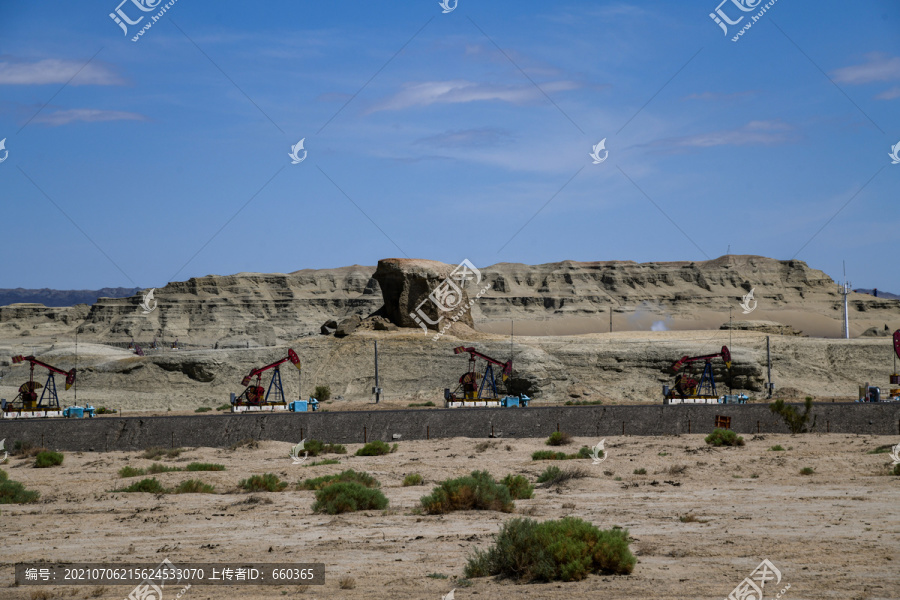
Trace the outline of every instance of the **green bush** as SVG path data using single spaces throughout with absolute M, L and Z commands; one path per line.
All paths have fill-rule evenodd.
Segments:
M 574 457 L 575 458 L 592 459 L 593 457 L 592 449 L 586 446 L 582 446 Z M 604 451 L 600 450 L 597 458 L 602 458 L 604 455 Z
M 304 441 L 304 450 L 308 453 L 310 457 L 315 457 L 325 453 L 342 454 L 346 454 L 347 452 L 346 448 L 342 445 L 338 444 L 326 444 L 319 440 L 312 439 Z
M 261 475 L 254 475 L 247 479 L 242 480 L 239 484 L 240 487 L 249 492 L 265 491 L 270 492 L 278 492 L 286 488 L 288 484 L 281 481 L 276 475 L 269 473 Z
M 636 561 L 628 546 L 628 530 L 615 528 L 607 530 L 601 530 L 589 523 L 574 517 L 539 523 L 530 519 L 514 518 L 503 524 L 493 546 L 484 551 L 477 549 L 469 559 L 464 571 L 465 577 L 481 577 L 499 575 L 522 581 L 579 581 L 592 573 L 631 574 Z
M 380 487 L 380 483 L 372 476 L 364 472 L 357 472 L 353 470 L 346 470 L 338 474 L 330 475 L 306 479 L 298 483 L 299 490 L 320 490 L 330 485 L 341 482 L 351 482 L 356 483 L 368 488 L 376 488 Z
M 566 445 L 572 443 L 572 438 L 568 433 L 556 431 L 551 434 L 545 443 L 551 446 L 557 446 Z
M 522 499 L 529 499 L 533 497 L 534 488 L 525 476 L 508 474 L 500 483 L 508 488 L 511 498 L 515 500 Z
M 562 472 L 560 468 L 554 465 L 548 467 L 539 475 L 537 479 L 537 483 L 545 483 L 557 478 Z
M 784 451 L 784 448 L 780 445 L 775 445 L 768 449 L 771 451 Z
M 544 487 L 549 487 L 562 484 L 572 479 L 584 478 L 589 476 L 588 471 L 582 468 L 576 468 L 563 470 L 554 465 L 552 465 L 544 470 L 538 477 L 537 482 Z
M 206 484 L 199 480 L 188 480 L 181 483 L 174 489 L 174 493 L 178 494 L 187 493 L 215 493 L 214 486 Z
M 366 444 L 356 452 L 356 456 L 376 456 L 385 455 L 393 452 L 390 445 L 380 440 L 376 440 Z
M 39 492 L 25 489 L 23 485 L 16 481 L 10 480 L 5 476 L 0 483 L 0 504 L 23 504 L 36 502 L 40 496 Z
M 325 459 L 313 462 L 302 465 L 304 467 L 311 467 L 316 466 L 336 464 L 340 464 L 340 461 L 336 459 Z
M 329 514 L 337 514 L 361 510 L 382 509 L 388 507 L 388 499 L 378 490 L 369 488 L 355 482 L 339 482 L 326 486 L 316 492 L 316 500 L 312 507 L 314 512 L 323 512 Z
M 515 508 L 508 488 L 504 485 L 496 482 L 487 471 L 475 471 L 471 475 L 444 481 L 429 495 L 420 499 L 423 509 L 430 514 L 441 514 L 457 510 L 494 510 L 504 512 L 510 512 Z
M 726 446 L 744 446 L 744 441 L 742 437 L 737 435 L 733 430 L 715 428 L 714 431 L 705 438 L 706 443 L 717 447 Z
M 900 476 L 900 463 L 899 463 L 895 465 L 894 466 L 892 473 L 892 474 L 896 476 Z
M 424 478 L 419 474 L 413 473 L 415 474 L 410 474 L 404 477 L 402 484 L 405 487 L 423 485 L 424 483 Z
M 160 463 L 154 463 L 147 469 L 147 473 L 152 474 L 158 474 L 162 473 L 171 472 L 181 471 L 182 469 L 178 467 L 171 467 L 164 465 Z
M 144 475 L 145 474 L 145 470 L 141 468 L 135 468 L 130 466 L 126 466 L 121 469 L 118 472 L 119 477 L 126 478 Z
M 800 474 L 803 475 L 807 476 L 815 474 L 814 473 L 814 469 L 809 467 L 805 467 L 800 470 Z
M 227 403 L 219 406 L 214 410 L 219 411 L 231 410 L 231 404 Z
M 219 464 L 209 463 L 192 462 L 185 467 L 185 471 L 225 471 L 226 469 L 223 465 Z
M 193 412 L 198 413 L 203 413 L 208 412 L 214 410 L 210 407 L 199 407 Z
M 3 482 L 8 480 L 8 476 L 7 472 L 1 469 L 0 470 L 0 482 Z
M 569 459 L 569 456 L 562 452 L 546 450 L 540 450 L 532 453 L 532 460 L 564 460 Z
M 644 468 L 638 468 L 633 471 L 634 476 L 635 475 L 646 475 L 647 473 L 646 469 Z
M 178 448 L 174 448 L 168 449 L 160 447 L 149 447 L 140 456 L 140 458 L 149 459 L 156 459 L 161 457 L 172 458 L 177 458 L 184 449 Z
M 874 454 L 891 453 L 893 446 L 889 444 L 879 446 L 874 449 L 867 452 L 867 454 Z
M 792 434 L 805 433 L 812 431 L 816 423 L 816 417 L 814 417 L 811 425 L 807 426 L 812 406 L 812 401 L 811 397 L 807 397 L 805 403 L 805 410 L 803 414 L 800 414 L 795 407 L 785 404 L 783 399 L 775 400 L 769 407 L 772 413 L 781 416 L 783 420 L 790 430 Z
M 325 385 L 315 386 L 314 397 L 320 402 L 325 402 L 331 398 L 331 391 L 329 386 Z
M 62 453 L 51 451 L 42 451 L 37 456 L 33 467 L 40 468 L 46 468 L 63 464 L 64 457 Z
M 147 478 L 134 483 L 127 487 L 115 491 L 126 492 L 133 492 L 154 493 L 158 494 L 167 492 L 167 491 L 156 478 Z

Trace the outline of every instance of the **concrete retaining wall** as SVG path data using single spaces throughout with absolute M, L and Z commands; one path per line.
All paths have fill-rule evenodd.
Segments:
M 557 429 L 582 437 L 608 437 L 622 435 L 670 435 L 686 433 L 707 433 L 713 430 L 716 415 L 730 416 L 732 429 L 741 434 L 770 433 L 789 433 L 787 427 L 763 404 L 748 405 L 717 405 L 573 406 L 519 408 L 492 408 L 301 413 L 254 413 L 165 417 L 106 417 L 80 420 L 59 418 L 8 420 L 0 421 L 0 438 L 5 438 L 7 450 L 20 441 L 57 450 L 78 451 L 139 450 L 152 446 L 173 447 L 226 447 L 247 438 L 293 442 L 313 438 L 332 443 L 360 443 L 377 439 L 391 441 L 396 433 L 404 440 L 458 437 L 487 438 L 492 435 L 504 438 L 545 437 Z M 835 404 L 816 404 L 812 410 L 817 419 L 816 432 L 900 435 L 900 404 Z

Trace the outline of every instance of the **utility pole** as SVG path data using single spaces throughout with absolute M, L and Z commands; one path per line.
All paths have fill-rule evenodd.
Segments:
M 375 395 L 375 403 L 378 404 L 380 400 L 381 390 L 379 386 L 378 361 L 378 348 L 377 341 L 374 342 L 375 352 L 375 385 L 373 388 L 373 392 Z
M 767 363 L 767 377 L 768 381 L 767 386 L 767 399 L 771 399 L 773 394 L 773 389 L 771 369 L 770 339 L 770 336 L 766 336 Z
M 614 307 L 610 306 L 609 323 L 609 332 L 612 333 L 613 329 L 613 308 Z
M 849 323 L 848 300 L 848 296 L 851 290 L 851 284 L 846 279 L 846 273 L 845 262 L 844 264 L 844 282 L 840 287 L 840 292 L 843 297 L 843 335 L 844 339 L 849 339 Z

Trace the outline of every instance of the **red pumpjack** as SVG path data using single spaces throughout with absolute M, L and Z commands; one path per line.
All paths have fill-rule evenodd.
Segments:
M 684 356 L 674 362 L 670 368 L 676 375 L 673 389 L 669 390 L 667 398 L 679 398 L 683 399 L 687 397 L 708 398 L 718 398 L 711 361 L 716 358 L 722 358 L 728 370 L 732 364 L 730 350 L 724 345 L 719 353 L 692 357 Z M 699 381 L 693 378 L 689 372 L 689 365 L 703 361 L 704 368 Z
M 75 382 L 77 371 L 73 368 L 68 372 L 43 362 L 32 356 L 17 355 L 12 358 L 12 364 L 18 364 L 26 361 L 30 363 L 30 374 L 29 381 L 20 386 L 19 393 L 13 402 L 5 404 L 2 408 L 5 412 L 60 410 L 55 380 L 55 374 L 65 375 L 65 389 L 69 390 Z M 43 387 L 40 399 L 38 399 L 36 390 L 43 386 L 39 382 L 34 381 L 34 370 L 35 366 L 43 367 L 49 371 L 47 380 Z
M 489 399 L 494 400 L 499 398 L 496 379 L 494 373 L 494 366 L 499 367 L 501 380 L 505 383 L 512 373 L 512 360 L 505 361 L 505 363 L 478 352 L 475 348 L 462 346 L 454 349 L 454 354 L 469 353 L 468 371 L 459 378 L 459 386 L 456 391 L 462 391 L 464 400 L 482 400 Z M 476 362 L 480 358 L 488 363 L 479 386 L 479 375 L 476 370 Z M 445 392 L 445 400 L 458 400 L 455 393 L 451 394 Z M 483 395 L 487 386 L 487 395 Z
M 290 361 L 298 370 L 302 369 L 299 357 L 293 349 L 289 349 L 287 356 L 277 361 L 265 366 L 253 369 L 242 381 L 242 385 L 247 386 L 243 393 L 234 400 L 233 404 L 257 406 L 286 404 L 279 367 L 286 362 Z M 274 369 L 267 391 L 260 385 L 262 374 L 270 369 Z M 274 387 L 275 393 L 270 403 L 269 396 Z M 250 384 L 255 377 L 255 383 Z

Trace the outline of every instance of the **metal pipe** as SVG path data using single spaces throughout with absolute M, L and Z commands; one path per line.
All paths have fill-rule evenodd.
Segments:
M 375 403 L 378 404 L 380 400 L 380 393 L 378 367 L 378 348 L 377 341 L 374 342 L 375 350 Z

